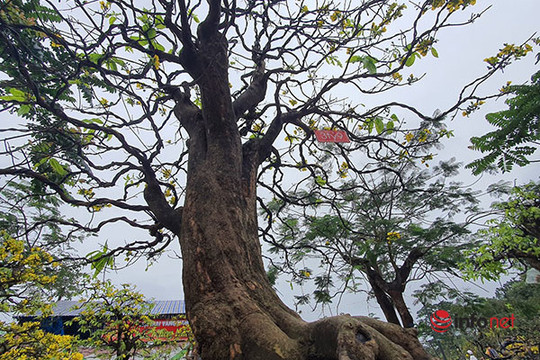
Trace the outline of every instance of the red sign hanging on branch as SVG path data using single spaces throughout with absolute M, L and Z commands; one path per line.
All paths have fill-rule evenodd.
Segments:
M 351 142 L 347 134 L 344 130 L 314 130 L 316 138 L 319 142 L 324 142 L 343 143 L 347 143 Z

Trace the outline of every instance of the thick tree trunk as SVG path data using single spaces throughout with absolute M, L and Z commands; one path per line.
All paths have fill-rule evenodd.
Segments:
M 180 238 L 183 261 L 183 280 L 187 312 L 203 360 L 237 359 L 262 360 L 285 359 L 292 360 L 341 359 L 428 359 L 413 330 L 365 318 L 345 316 L 324 319 L 314 323 L 307 323 L 281 302 L 270 285 L 263 265 L 258 234 L 256 203 L 256 175 L 262 156 L 256 143 L 242 146 L 228 84 L 227 71 L 228 63 L 226 41 L 210 27 L 215 19 L 211 15 L 199 28 L 200 51 L 191 53 L 185 47 L 184 54 L 191 75 L 196 79 L 201 91 L 202 111 L 190 103 L 188 95 L 179 90 L 174 94 L 177 102 L 175 113 L 190 136 L 188 179 L 180 229 L 169 226 Z M 155 190 L 148 189 L 147 201 L 158 207 L 151 194 Z M 171 217 L 162 216 L 166 221 Z
M 401 325 L 398 317 L 393 303 L 391 299 L 384 290 L 379 287 L 375 281 L 368 277 L 369 282 L 378 303 L 384 314 L 387 321 L 394 324 Z
M 314 323 L 306 323 L 295 313 L 286 307 L 276 295 L 266 277 L 257 236 L 254 184 L 245 183 L 231 171 L 221 171 L 220 166 L 227 167 L 237 159 L 231 159 L 228 164 L 219 164 L 208 155 L 195 172 L 191 172 L 183 215 L 181 240 L 183 257 L 184 283 L 188 316 L 200 348 L 200 354 L 204 360 L 231 359 L 269 360 L 274 359 L 428 359 L 417 339 L 415 331 L 370 319 L 346 316 L 324 319 Z
M 404 328 L 410 328 L 414 326 L 414 320 L 404 300 L 402 291 L 389 291 L 389 294 L 400 316 Z

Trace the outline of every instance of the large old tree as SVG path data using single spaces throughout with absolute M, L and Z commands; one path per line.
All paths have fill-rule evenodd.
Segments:
M 413 85 L 418 79 L 408 70 L 425 56 L 438 56 L 433 46 L 440 30 L 474 21 L 476 15 L 452 22 L 452 18 L 475 0 L 431 0 L 405 4 L 385 0 L 303 2 L 288 0 L 263 1 L 245 0 L 63 1 L 7 0 L 0 3 L 0 69 L 3 147 L 0 173 L 3 183 L 31 179 L 34 192 L 54 193 L 68 205 L 89 209 L 92 221 L 65 218 L 54 220 L 73 231 L 99 232 L 119 223 L 150 232 L 153 240 L 137 240 L 103 253 L 104 258 L 122 252 L 156 254 L 178 237 L 183 260 L 183 279 L 188 315 L 203 359 L 423 359 L 428 358 L 412 330 L 362 317 L 340 316 L 308 324 L 281 302 L 268 281 L 263 264 L 257 215 L 257 185 L 290 202 L 281 188 L 294 179 L 313 179 L 328 190 L 341 191 L 332 186 L 333 175 L 317 165 L 319 157 L 332 157 L 350 175 L 377 170 L 378 161 L 415 161 L 401 113 L 425 121 L 437 121 L 460 110 L 474 109 L 482 99 L 472 93 L 493 73 L 530 50 L 519 45 L 491 60 L 487 73 L 464 87 L 453 106 L 432 118 L 409 106 L 395 101 L 373 105 L 368 98 L 399 86 Z M 329 128 L 346 130 L 352 143 L 329 148 L 315 143 L 313 129 Z

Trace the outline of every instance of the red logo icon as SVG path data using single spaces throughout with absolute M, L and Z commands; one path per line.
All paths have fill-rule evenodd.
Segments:
M 437 332 L 442 333 L 446 332 L 452 324 L 452 320 L 449 313 L 447 311 L 443 310 L 438 310 L 432 314 L 430 318 L 431 326 L 432 329 Z

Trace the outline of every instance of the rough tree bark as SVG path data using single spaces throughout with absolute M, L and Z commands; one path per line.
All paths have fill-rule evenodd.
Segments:
M 410 273 L 414 265 L 417 261 L 425 252 L 415 247 L 409 254 L 401 266 L 395 268 L 396 273 L 395 278 L 391 281 L 386 281 L 380 272 L 368 263 L 366 259 L 354 258 L 356 259 L 348 259 L 351 263 L 357 266 L 361 266 L 369 281 L 377 301 L 383 312 L 388 322 L 402 326 L 406 328 L 412 328 L 414 325 L 414 320 L 406 303 L 403 296 Z
M 368 280 L 375 296 L 376 300 L 384 314 L 387 321 L 394 324 L 400 325 L 400 322 L 393 304 L 392 300 L 386 293 L 383 288 L 380 287 L 377 282 L 372 279 L 372 277 L 368 277 Z
M 229 89 L 227 47 L 226 39 L 218 30 L 218 1 L 210 2 L 209 15 L 199 28 L 197 44 L 183 49 L 182 57 L 185 67 L 199 86 L 201 93 L 202 110 L 190 103 L 188 90 L 172 90 L 176 100 L 175 114 L 189 134 L 189 164 L 185 202 L 181 214 L 172 211 L 168 205 L 157 200 L 159 194 L 150 185 L 145 192 L 147 201 L 165 225 L 180 237 L 183 260 L 183 279 L 188 317 L 199 346 L 199 352 L 204 360 L 231 359 L 267 360 L 278 359 L 302 360 L 307 359 L 429 359 L 418 341 L 415 330 L 366 318 L 345 315 L 308 323 L 282 303 L 273 290 L 266 276 L 258 236 L 256 204 L 256 177 L 259 165 L 269 155 L 273 139 L 280 130 L 279 126 L 270 129 L 265 138 L 250 141 L 242 145 L 235 112 L 244 110 L 250 102 L 256 104 L 264 94 L 265 86 L 257 86 L 255 73 L 253 88 L 249 95 L 233 103 Z M 181 220 L 181 228 L 176 222 Z

